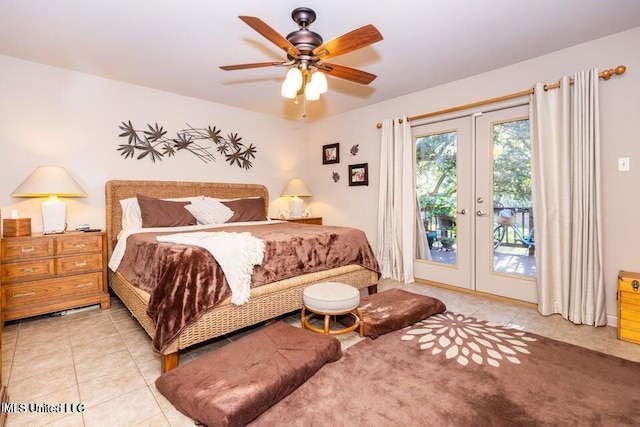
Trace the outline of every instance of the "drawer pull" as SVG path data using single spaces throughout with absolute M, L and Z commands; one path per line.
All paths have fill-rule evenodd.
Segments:
M 632 285 L 634 292 L 638 292 L 639 288 L 640 288 L 640 284 L 638 280 L 633 280 L 632 283 Z
M 84 288 L 88 287 L 93 286 L 93 282 L 90 282 L 86 283 L 80 283 L 75 285 L 76 288 Z
M 35 291 L 30 291 L 32 292 L 16 293 L 12 293 L 12 297 L 15 298 L 27 297 L 29 296 L 36 295 L 37 292 Z
M 29 274 L 34 273 L 37 271 L 37 267 L 31 267 L 29 268 L 22 268 L 20 269 L 21 273 L 25 274 Z
M 85 248 L 86 244 L 84 243 L 76 243 L 75 245 L 75 249 L 76 248 L 80 249 Z
M 76 261 L 75 264 L 76 267 L 82 267 L 87 265 L 87 261 L 80 262 Z
M 33 246 L 31 247 L 27 247 L 29 248 L 22 247 L 21 250 L 22 253 L 29 253 L 34 251 L 36 249 Z

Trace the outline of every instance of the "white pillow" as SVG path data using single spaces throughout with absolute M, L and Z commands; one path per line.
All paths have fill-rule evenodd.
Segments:
M 184 207 L 195 217 L 199 224 L 222 224 L 229 220 L 235 212 L 214 198 L 204 197 L 203 199 L 197 200 Z
M 122 229 L 125 230 L 129 229 L 142 228 L 142 217 L 140 208 L 136 196 L 131 198 L 123 199 L 119 200 L 122 210 Z M 188 201 L 192 203 L 198 200 L 202 200 L 205 196 L 191 196 L 193 197 L 173 198 L 163 199 L 161 200 L 174 201 Z

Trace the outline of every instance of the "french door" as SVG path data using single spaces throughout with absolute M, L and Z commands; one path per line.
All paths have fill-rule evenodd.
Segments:
M 521 106 L 413 127 L 416 158 L 416 184 L 420 213 L 429 247 L 428 253 L 420 255 L 414 264 L 414 274 L 417 278 L 531 302 L 537 302 L 534 224 L 531 196 L 530 145 L 528 106 Z

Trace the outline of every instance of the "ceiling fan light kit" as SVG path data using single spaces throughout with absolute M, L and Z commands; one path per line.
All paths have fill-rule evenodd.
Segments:
M 223 66 L 219 67 L 225 71 L 274 66 L 280 66 L 291 67 L 288 72 L 281 88 L 281 95 L 286 98 L 298 100 L 298 96 L 304 95 L 307 101 L 319 100 L 320 94 L 326 93 L 328 86 L 325 74 L 331 76 L 366 85 L 372 82 L 377 77 L 370 73 L 341 65 L 325 62 L 329 58 L 351 52 L 377 42 L 383 39 L 379 31 L 371 24 L 364 26 L 324 43 L 322 37 L 307 28 L 316 20 L 316 12 L 309 8 L 301 7 L 293 10 L 291 17 L 297 24 L 299 29 L 288 34 L 286 39 L 257 17 L 245 16 L 238 16 L 241 20 L 274 44 L 286 52 L 287 61 L 254 63 Z

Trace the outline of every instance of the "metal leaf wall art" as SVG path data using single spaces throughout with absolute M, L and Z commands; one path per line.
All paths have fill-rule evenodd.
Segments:
M 252 167 L 251 159 L 255 159 L 256 149 L 253 144 L 247 146 L 241 142 L 242 138 L 236 133 L 229 133 L 226 137 L 221 135 L 221 131 L 215 127 L 195 128 L 188 124 L 186 129 L 179 130 L 174 138 L 166 137 L 167 131 L 155 122 L 154 126 L 147 124 L 148 130 L 135 129 L 132 122 L 122 122 L 119 128 L 123 131 L 118 137 L 128 138 L 127 144 L 120 144 L 118 150 L 125 159 L 130 158 L 142 159 L 148 157 L 153 162 L 162 161 L 164 157 L 173 157 L 180 151 L 190 152 L 204 162 L 208 163 L 216 160 L 213 151 L 213 146 L 205 144 L 212 142 L 215 146 L 217 152 L 224 156 L 229 165 L 236 165 L 247 170 Z

